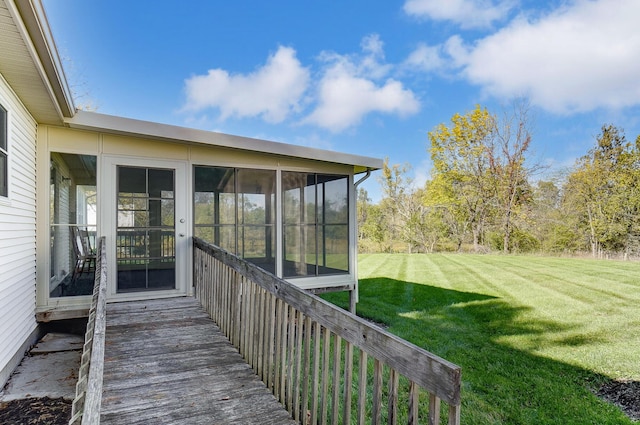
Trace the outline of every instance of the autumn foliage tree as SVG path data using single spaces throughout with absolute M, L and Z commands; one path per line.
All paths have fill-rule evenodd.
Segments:
M 529 193 L 529 177 L 535 168 L 527 165 L 527 155 L 531 142 L 526 104 L 519 103 L 514 106 L 514 111 L 499 120 L 486 109 L 479 106 L 465 115 L 456 114 L 452 117 L 450 126 L 441 123 L 429 135 L 434 180 L 440 181 L 439 191 L 449 191 L 449 198 L 459 204 L 451 203 L 451 207 L 459 210 L 457 215 L 462 221 L 466 220 L 472 232 L 474 249 L 478 250 L 485 231 L 489 225 L 499 228 L 502 234 L 502 249 L 506 252 L 510 251 L 516 217 L 522 205 L 528 201 Z
M 620 256 L 640 258 L 640 135 L 633 143 L 627 140 L 623 131 L 612 125 L 605 125 L 595 141 L 595 145 L 568 170 L 555 176 L 536 181 L 532 179 L 542 167 L 529 157 L 532 141 L 527 103 L 514 103 L 514 108 L 500 117 L 479 106 L 463 115 L 455 114 L 449 123 L 436 126 L 428 135 L 430 143 L 429 152 L 433 165 L 431 178 L 422 187 L 416 187 L 408 176 L 410 164 L 392 165 L 385 160 L 380 178 L 383 199 L 375 205 L 368 205 L 365 192 L 358 197 L 360 230 L 359 238 L 382 251 L 432 252 L 438 250 L 464 250 L 469 244 L 474 251 L 493 250 L 527 252 L 538 250 L 548 253 L 575 253 L 589 251 L 596 257 Z
M 596 145 L 577 161 L 573 171 L 568 177 L 564 191 L 564 205 L 566 210 L 576 215 L 582 224 L 583 233 L 588 241 L 591 252 L 594 257 L 600 257 L 609 252 L 637 253 L 640 247 L 640 137 L 633 143 L 628 142 L 623 132 L 613 125 L 605 125 L 596 140 Z
M 474 250 L 478 251 L 488 220 L 492 213 L 492 196 L 494 185 L 490 178 L 489 146 L 493 143 L 496 135 L 496 127 L 495 118 L 484 108 L 477 106 L 474 110 L 464 115 L 456 114 L 451 118 L 451 125 L 440 124 L 428 134 L 431 146 L 429 150 L 433 166 L 433 178 L 440 183 L 439 190 L 450 193 L 451 207 L 457 210 L 456 216 L 462 228 L 469 228 L 473 235 Z

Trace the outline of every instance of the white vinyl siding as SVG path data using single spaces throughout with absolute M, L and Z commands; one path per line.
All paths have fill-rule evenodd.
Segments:
M 6 197 L 0 197 L 0 342 L 0 387 L 5 382 L 22 355 L 21 350 L 36 328 L 35 312 L 36 234 L 36 138 L 37 124 L 0 74 L 0 103 L 7 112 L 8 124 L 7 142 L 8 162 L 8 192 Z

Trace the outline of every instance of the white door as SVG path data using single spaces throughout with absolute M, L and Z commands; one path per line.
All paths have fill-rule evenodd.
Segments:
M 112 157 L 106 157 L 104 168 L 108 199 L 102 212 L 105 226 L 109 256 L 109 294 L 111 299 L 124 300 L 154 298 L 187 294 L 187 266 L 189 247 L 187 233 L 187 193 L 186 164 L 178 161 L 148 160 Z

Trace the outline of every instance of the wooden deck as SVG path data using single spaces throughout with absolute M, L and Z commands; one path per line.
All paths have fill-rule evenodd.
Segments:
M 171 298 L 171 299 L 109 304 L 107 310 L 107 320 L 101 424 L 295 424 L 289 414 L 269 391 L 194 298 Z

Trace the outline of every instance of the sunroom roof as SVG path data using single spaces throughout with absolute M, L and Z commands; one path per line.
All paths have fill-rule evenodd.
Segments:
M 73 117 L 65 119 L 65 123 L 71 128 L 95 131 L 175 142 L 204 144 L 208 145 L 283 156 L 328 162 L 353 166 L 356 174 L 364 171 L 382 169 L 383 163 L 381 159 L 313 148 L 265 140 L 189 128 L 133 119 L 85 111 L 77 111 Z

